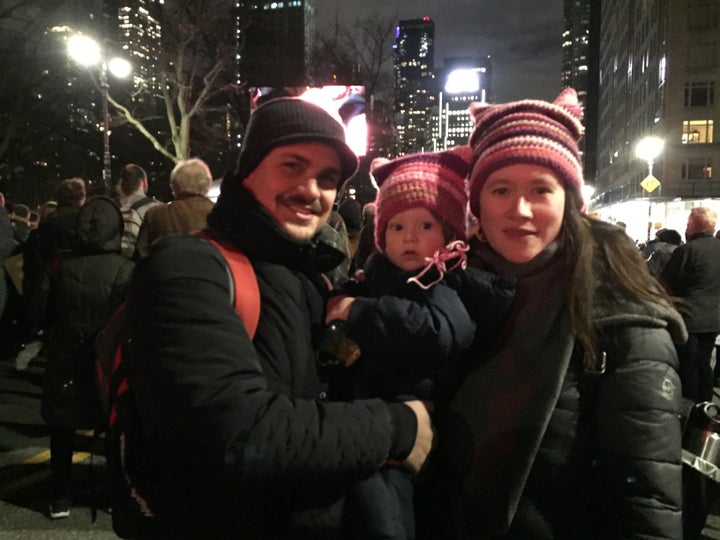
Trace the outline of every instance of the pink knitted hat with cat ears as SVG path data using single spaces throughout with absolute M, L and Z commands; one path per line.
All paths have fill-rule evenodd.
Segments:
M 385 231 L 390 218 L 402 211 L 416 207 L 424 207 L 441 217 L 453 231 L 457 240 L 466 240 L 466 218 L 467 198 L 465 187 L 465 179 L 469 170 L 469 164 L 472 152 L 468 146 L 459 146 L 447 151 L 422 153 L 403 156 L 377 168 L 373 173 L 379 189 L 376 200 L 375 229 L 375 244 L 380 251 L 385 251 Z
M 583 176 L 578 143 L 583 134 L 582 111 L 575 89 L 565 88 L 553 103 L 537 100 L 525 100 L 501 104 L 472 103 L 469 109 L 476 126 L 468 141 L 473 150 L 473 164 L 469 184 L 470 209 L 474 216 L 479 216 L 479 199 L 481 190 L 488 178 L 494 171 L 515 164 L 535 164 L 551 169 L 567 189 L 574 189 L 582 195 Z

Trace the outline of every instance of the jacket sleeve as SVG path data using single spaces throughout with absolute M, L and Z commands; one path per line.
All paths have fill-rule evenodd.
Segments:
M 603 523 L 612 528 L 608 533 L 614 538 L 682 538 L 681 422 L 681 384 L 676 370 L 678 363 L 676 353 L 668 332 L 660 328 L 635 327 L 631 329 L 619 329 L 614 333 L 615 339 L 601 341 L 609 344 L 608 357 L 610 370 L 599 387 L 595 403 L 597 444 L 599 452 L 596 464 L 598 477 L 607 489 L 609 511 L 603 517 Z
M 397 361 L 397 366 L 384 366 L 384 370 L 396 367 L 411 367 L 423 358 L 431 360 L 436 366 L 445 360 L 468 349 L 474 337 L 475 325 L 457 293 L 442 282 L 428 289 L 424 303 L 393 296 L 384 295 L 374 298 L 360 297 L 355 299 L 350 310 L 347 322 L 348 336 L 359 343 L 361 350 L 372 350 L 378 347 L 398 351 L 393 355 L 383 354 L 383 360 Z M 367 355 L 371 358 L 377 355 Z
M 163 238 L 154 244 L 149 256 L 139 262 L 134 274 L 128 304 L 129 333 L 124 350 L 128 361 L 130 382 L 150 451 L 149 459 L 168 471 L 180 469 L 207 482 L 270 486 L 307 485 L 325 481 L 351 480 L 372 472 L 390 458 L 409 449 L 399 450 L 397 434 L 410 424 L 413 442 L 415 417 L 407 407 L 370 400 L 347 403 L 331 403 L 311 398 L 301 399 L 287 393 L 271 390 L 254 346 L 230 303 L 229 274 L 221 255 L 207 243 L 190 235 Z M 262 297 L 260 326 L 279 322 L 266 320 Z

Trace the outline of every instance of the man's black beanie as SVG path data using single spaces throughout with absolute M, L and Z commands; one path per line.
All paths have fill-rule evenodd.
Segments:
M 341 164 L 341 180 L 338 187 L 356 171 L 358 164 L 358 159 L 345 141 L 344 127 L 322 108 L 304 100 L 296 98 L 277 98 L 260 105 L 251 115 L 245 133 L 243 142 L 239 156 L 235 179 L 242 181 L 257 167 L 270 151 L 277 147 L 306 142 L 316 142 L 327 143 L 337 151 Z

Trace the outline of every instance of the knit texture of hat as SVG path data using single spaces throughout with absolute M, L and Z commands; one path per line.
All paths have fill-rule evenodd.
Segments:
M 467 197 L 465 189 L 465 178 L 469 170 L 469 164 L 472 152 L 468 146 L 460 146 L 444 152 L 412 154 L 398 158 L 376 169 L 372 174 L 379 186 L 376 202 L 375 227 L 375 244 L 380 251 L 385 251 L 385 233 L 389 220 L 398 213 L 414 207 L 423 207 L 440 216 L 455 233 L 456 239 L 466 240 L 466 219 Z
M 501 104 L 487 104 L 473 103 L 469 108 L 476 124 L 468 142 L 473 150 L 473 165 L 470 175 L 470 209 L 475 216 L 479 216 L 479 198 L 482 188 L 490 175 L 499 169 L 516 164 L 535 164 L 551 169 L 566 188 L 575 190 L 582 194 L 583 176 L 578 143 L 582 136 L 583 128 L 581 122 L 582 112 L 575 89 L 565 88 L 553 103 L 537 100 L 525 100 Z
M 357 157 L 346 143 L 344 127 L 322 108 L 307 101 L 297 98 L 277 98 L 264 103 L 252 112 L 247 126 L 238 160 L 238 165 L 235 178 L 242 181 L 249 175 L 272 150 L 278 147 L 309 142 L 318 142 L 328 144 L 336 150 L 339 156 L 341 165 L 341 180 L 338 186 L 355 172 L 359 163 Z

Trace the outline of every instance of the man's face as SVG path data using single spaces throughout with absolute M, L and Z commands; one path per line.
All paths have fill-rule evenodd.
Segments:
M 280 228 L 296 241 L 308 242 L 326 222 L 330 213 L 337 191 L 337 186 L 340 181 L 341 164 L 337 152 L 330 146 L 320 143 L 300 143 L 276 148 L 269 152 L 256 168 L 243 182 L 246 187 L 275 220 Z

